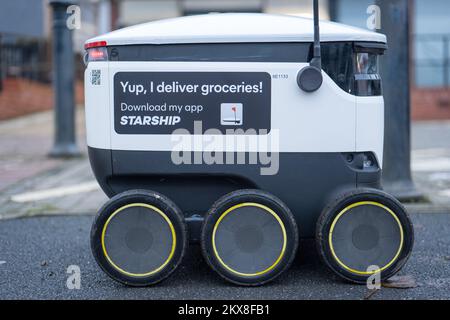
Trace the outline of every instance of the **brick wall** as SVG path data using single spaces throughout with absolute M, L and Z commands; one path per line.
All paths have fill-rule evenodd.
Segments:
M 450 119 L 450 88 L 448 89 L 441 88 L 431 89 L 413 88 L 411 94 L 411 105 L 412 103 L 411 116 L 412 120 L 435 120 Z
M 0 92 L 0 120 L 8 119 L 35 112 L 47 110 L 53 108 L 53 92 L 51 84 L 46 84 L 25 79 L 17 78 L 8 78 L 3 80 L 2 85 L 2 89 Z M 76 86 L 76 104 L 83 104 L 84 100 L 83 84 L 82 81 L 77 81 Z

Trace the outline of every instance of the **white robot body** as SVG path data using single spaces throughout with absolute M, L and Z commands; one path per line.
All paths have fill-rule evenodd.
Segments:
M 306 226 L 305 236 L 311 235 L 321 207 L 338 189 L 365 186 L 379 188 L 383 154 L 384 106 L 376 59 L 386 48 L 386 39 L 384 35 L 329 22 L 320 22 L 323 66 L 323 83 L 319 90 L 309 94 L 298 87 L 297 75 L 312 59 L 313 24 L 311 19 L 267 14 L 210 14 L 158 21 L 127 28 L 94 38 L 86 42 L 88 64 L 85 74 L 87 140 L 93 169 L 102 187 L 109 196 L 134 188 L 150 188 L 167 194 L 179 204 L 188 217 L 193 214 L 202 214 L 219 196 L 237 188 L 259 188 L 273 192 L 290 206 L 300 223 Z M 247 132 L 246 138 L 264 139 L 256 143 L 216 143 L 214 152 L 253 154 L 263 152 L 274 152 L 280 155 L 275 169 L 264 175 L 257 164 L 227 164 L 225 154 L 222 163 L 195 163 L 193 155 L 190 163 L 173 163 L 172 151 L 203 153 L 210 150 L 212 140 L 219 141 L 227 129 L 256 129 L 255 133 Z M 206 176 L 212 179 L 193 189 L 204 196 L 195 201 L 181 186 Z M 305 189 L 308 200 L 298 202 L 298 189 Z M 203 132 L 194 131 L 195 122 L 201 121 Z M 180 177 L 182 183 L 157 181 L 170 181 L 172 177 Z M 237 139 L 242 135 L 227 134 L 228 138 Z M 180 146 L 180 141 L 194 142 Z

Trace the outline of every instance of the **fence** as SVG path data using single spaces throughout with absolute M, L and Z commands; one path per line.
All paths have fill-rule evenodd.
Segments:
M 24 38 L 0 33 L 0 91 L 2 90 L 4 80 L 8 78 L 17 78 L 34 81 L 35 83 L 50 84 L 52 79 L 51 43 L 48 39 Z M 80 54 L 75 54 L 74 58 L 76 62 L 76 76 L 77 80 L 82 80 L 85 68 L 82 62 L 82 58 Z
M 48 83 L 51 81 L 51 66 L 48 41 L 41 39 L 36 39 L 18 38 L 8 35 L 0 34 L 0 79 L 3 80 L 10 77 L 27 79 L 39 82 Z
M 34 112 L 43 111 L 52 108 L 54 99 L 52 80 L 52 69 L 51 44 L 49 40 L 43 38 L 37 39 L 18 37 L 0 33 L 0 120 L 8 119 Z M 79 54 L 74 57 L 76 63 L 76 102 L 81 105 L 84 100 L 83 85 L 82 80 L 85 67 Z

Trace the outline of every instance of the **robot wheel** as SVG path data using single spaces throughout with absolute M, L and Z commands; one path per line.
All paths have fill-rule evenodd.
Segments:
M 395 198 L 381 191 L 369 189 L 361 189 L 344 194 L 329 204 L 323 211 L 317 223 L 316 236 L 316 241 L 319 253 L 329 268 L 341 277 L 355 283 L 365 284 L 372 275 L 379 274 L 381 281 L 388 279 L 398 272 L 405 264 L 412 251 L 414 234 L 412 223 L 404 207 Z
M 266 192 L 258 190 L 240 190 L 229 193 L 216 201 L 206 216 L 202 231 L 201 241 L 203 254 L 207 262 L 221 277 L 235 284 L 246 286 L 255 286 L 264 284 L 275 279 L 288 269 L 294 258 L 298 247 L 298 230 L 294 217 L 289 209 L 281 200 Z
M 164 196 L 155 192 L 144 190 L 131 190 L 117 195 L 109 200 L 100 210 L 95 218 L 91 232 L 91 249 L 98 264 L 111 278 L 122 283 L 133 286 L 145 286 L 157 283 L 168 277 L 177 268 L 183 257 L 187 244 L 186 228 L 181 211 L 171 200 Z

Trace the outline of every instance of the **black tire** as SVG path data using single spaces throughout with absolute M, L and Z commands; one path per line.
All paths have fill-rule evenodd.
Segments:
M 131 190 L 119 194 L 110 199 L 99 211 L 94 220 L 91 231 L 91 248 L 94 258 L 105 273 L 115 280 L 124 284 L 132 286 L 147 286 L 155 284 L 167 278 L 179 265 L 184 255 L 187 244 L 186 226 L 180 209 L 168 198 L 156 192 L 145 190 Z
M 399 271 L 405 265 L 412 251 L 414 239 L 413 226 L 406 210 L 398 200 L 382 191 L 371 189 L 360 189 L 342 195 L 328 205 L 323 211 L 317 223 L 316 236 L 316 243 L 320 256 L 329 268 L 341 277 L 354 283 L 365 284 L 370 276 L 381 270 L 380 276 L 382 281 L 391 277 Z M 371 270 L 367 268 L 372 265 L 378 266 L 378 270 Z M 351 216 L 345 213 L 354 212 Z
M 262 285 L 276 278 L 289 268 L 296 254 L 298 246 L 298 229 L 294 218 L 290 210 L 281 200 L 266 192 L 258 190 L 239 190 L 224 196 L 214 203 L 206 216 L 202 231 L 201 243 L 203 256 L 211 268 L 217 272 L 222 278 L 237 285 L 250 286 Z M 269 248 L 268 243 L 272 244 L 273 248 Z

